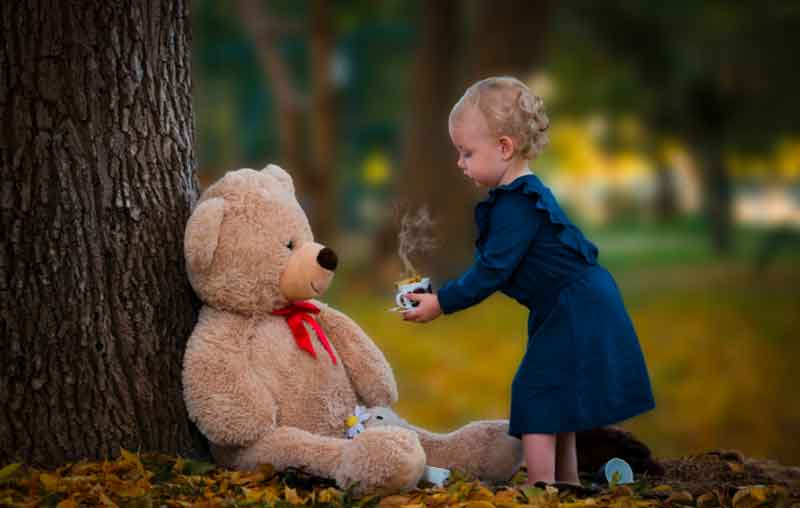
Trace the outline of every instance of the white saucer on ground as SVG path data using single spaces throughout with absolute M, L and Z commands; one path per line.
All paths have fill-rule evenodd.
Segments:
M 607 462 L 604 467 L 604 472 L 606 480 L 611 483 L 615 472 L 619 472 L 619 478 L 616 483 L 619 484 L 634 483 L 634 475 L 631 467 L 627 462 L 620 458 L 614 457 Z

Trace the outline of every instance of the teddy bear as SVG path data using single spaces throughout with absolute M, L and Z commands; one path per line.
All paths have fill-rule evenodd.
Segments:
M 188 221 L 183 244 L 189 281 L 204 304 L 184 352 L 182 378 L 184 399 L 190 417 L 208 439 L 213 456 L 220 465 L 248 470 L 269 462 L 279 470 L 294 468 L 332 480 L 357 494 L 383 494 L 415 488 L 427 465 L 461 469 L 467 475 L 490 481 L 508 481 L 522 463 L 521 441 L 508 435 L 508 420 L 475 421 L 447 434 L 437 434 L 411 425 L 390 410 L 399 397 L 393 371 L 380 349 L 350 317 L 318 300 L 330 285 L 339 260 L 332 249 L 315 242 L 308 220 L 297 200 L 290 174 L 272 163 L 262 170 L 244 169 L 230 172 L 203 192 Z M 648 448 L 624 431 L 604 428 L 578 434 L 580 467 L 591 471 L 614 454 L 627 459 L 642 470 L 657 472 Z
M 339 486 L 361 494 L 403 491 L 417 486 L 427 463 L 448 467 L 458 467 L 485 479 L 508 479 L 522 462 L 520 442 L 506 434 L 507 421 L 478 422 L 445 439 L 432 440 L 397 417 L 391 424 L 370 425 L 357 433 L 347 432 L 357 407 L 366 407 L 377 416 L 393 414 L 389 408 L 398 400 L 397 384 L 388 361 L 372 339 L 347 315 L 317 300 L 330 285 L 339 260 L 333 250 L 315 242 L 308 220 L 296 198 L 291 176 L 272 163 L 262 170 L 244 169 L 230 172 L 203 192 L 186 225 L 184 247 L 187 271 L 191 285 L 204 304 L 184 354 L 182 378 L 185 402 L 190 416 L 209 441 L 213 457 L 220 465 L 247 470 L 268 462 L 278 469 L 297 468 L 315 475 L 334 479 Z

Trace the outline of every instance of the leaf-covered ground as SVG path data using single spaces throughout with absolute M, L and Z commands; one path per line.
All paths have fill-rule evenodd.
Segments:
M 213 465 L 159 454 L 136 454 L 123 450 L 118 460 L 69 464 L 51 472 L 12 463 L 0 469 L 0 506 L 73 508 L 82 507 L 277 507 L 301 506 L 333 508 L 349 506 L 360 508 L 603 508 L 687 507 L 706 508 L 800 508 L 800 468 L 784 467 L 772 461 L 746 459 L 736 452 L 716 452 L 664 461 L 666 476 L 657 478 L 641 477 L 634 485 L 598 485 L 583 477 L 584 488 L 560 484 L 523 487 L 524 472 L 519 473 L 509 485 L 488 485 L 454 474 L 453 479 L 443 487 L 425 486 L 399 495 L 355 497 L 350 492 L 337 489 L 331 481 L 310 476 L 298 471 L 276 472 L 268 465 L 255 472 L 241 472 L 218 468 Z

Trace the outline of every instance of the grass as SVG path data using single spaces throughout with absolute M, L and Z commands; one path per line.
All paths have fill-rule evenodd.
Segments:
M 601 262 L 615 274 L 638 332 L 649 369 L 657 403 L 655 410 L 626 422 L 624 426 L 641 437 L 659 456 L 672 457 L 715 448 L 737 448 L 749 455 L 775 458 L 786 464 L 800 464 L 800 443 L 791 436 L 800 425 L 800 405 L 792 387 L 796 385 L 795 369 L 800 359 L 800 343 L 797 339 L 800 311 L 800 253 L 790 249 L 778 252 L 766 272 L 756 272 L 753 258 L 769 232 L 750 228 L 736 229 L 736 253 L 721 260 L 710 251 L 702 223 L 685 222 L 663 227 L 637 225 L 586 232 L 600 246 Z M 525 346 L 526 309 L 498 294 L 480 305 L 423 326 L 402 322 L 398 315 L 385 310 L 392 305 L 390 286 L 383 295 L 364 289 L 341 291 L 341 287 L 362 288 L 351 276 L 334 284 L 339 286 L 331 303 L 351 315 L 378 343 L 394 368 L 401 394 L 397 410 L 411 422 L 440 431 L 449 430 L 474 419 L 507 418 L 510 383 Z

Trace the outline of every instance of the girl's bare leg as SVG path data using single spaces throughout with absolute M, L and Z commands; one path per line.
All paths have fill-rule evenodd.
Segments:
M 528 479 L 525 485 L 532 485 L 536 482 L 541 481 L 548 483 L 555 483 L 556 451 L 556 434 L 523 434 L 522 438 L 523 450 L 525 457 L 528 473 Z
M 556 434 L 556 446 L 555 477 L 556 481 L 571 484 L 580 485 L 577 464 L 577 457 L 575 432 L 565 432 Z

